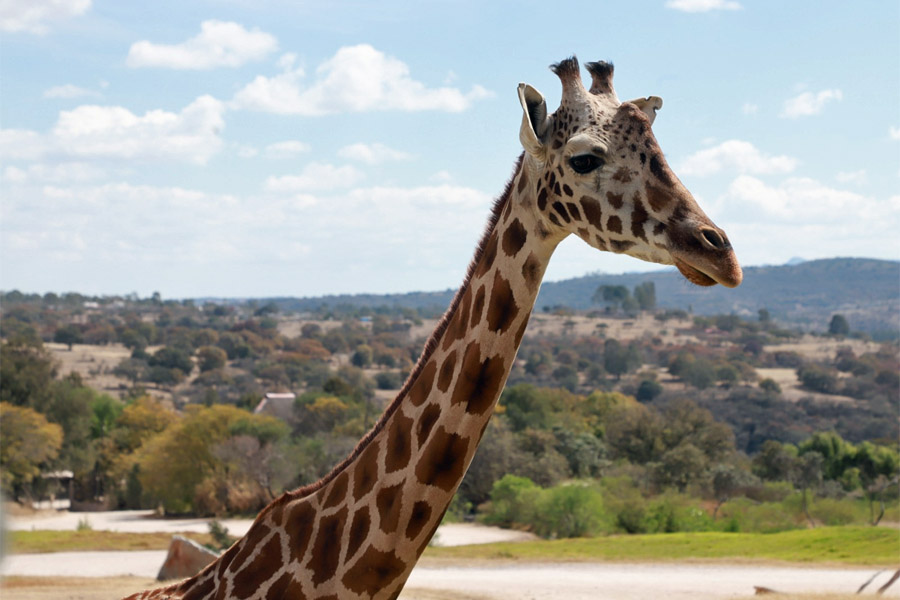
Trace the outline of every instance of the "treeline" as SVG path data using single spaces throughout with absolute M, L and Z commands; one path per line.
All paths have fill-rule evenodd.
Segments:
M 597 295 L 609 308 L 587 316 L 597 322 L 591 334 L 576 335 L 561 308 L 559 333 L 526 334 L 508 386 L 453 507 L 457 515 L 477 514 L 493 522 L 530 528 L 549 537 L 607 531 L 653 531 L 694 528 L 768 530 L 818 523 L 878 521 L 883 501 L 889 520 L 897 516 L 898 354 L 894 343 L 857 354 L 849 344 L 830 357 L 816 360 L 777 347 L 799 336 L 778 326 L 764 310 L 752 321 L 729 315 L 696 318 L 684 311 L 655 311 L 655 328 L 623 341 L 606 335 L 609 315 L 653 308 L 652 286 Z M 7 293 L 0 325 L 1 460 L 3 493 L 23 500 L 51 491 L 53 481 L 40 476 L 54 470 L 73 470 L 75 499 L 116 508 L 162 507 L 168 512 L 202 514 L 253 513 L 281 491 L 317 480 L 345 456 L 384 410 L 376 390 L 397 390 L 423 345 L 408 334 L 420 316 L 406 309 L 365 309 L 309 315 L 292 335 L 285 335 L 285 318 L 274 304 L 230 305 L 165 301 L 160 298 L 95 304 L 45 296 L 9 302 Z M 77 374 L 63 374 L 43 344 L 122 343 L 131 353 L 113 371 L 128 382 L 118 399 L 87 387 Z M 298 398 L 281 420 L 250 413 L 266 392 L 291 390 Z M 757 368 L 792 369 L 810 397 L 788 401 L 776 380 L 757 377 Z M 847 332 L 833 331 L 828 339 L 840 341 Z M 584 513 L 587 525 L 570 522 Z

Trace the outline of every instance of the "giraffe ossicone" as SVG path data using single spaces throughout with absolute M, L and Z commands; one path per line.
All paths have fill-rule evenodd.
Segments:
M 571 233 L 600 250 L 627 254 L 643 260 L 676 266 L 686 279 L 698 285 L 738 286 L 743 274 L 727 236 L 707 217 L 668 166 L 650 127 L 663 101 L 655 96 L 620 103 L 612 86 L 613 66 L 605 61 L 586 64 L 593 83 L 585 89 L 574 56 L 552 66 L 564 86 L 560 107 L 549 115 L 544 97 L 533 87 L 521 83 L 518 92 L 523 111 L 520 139 L 525 149 L 503 194 L 496 202 L 465 279 L 401 391 L 353 452 L 321 481 L 281 495 L 259 514 L 247 534 L 197 576 L 178 583 L 134 595 L 129 599 L 293 599 L 396 598 L 440 522 L 475 453 L 515 359 L 546 268 L 556 246 Z

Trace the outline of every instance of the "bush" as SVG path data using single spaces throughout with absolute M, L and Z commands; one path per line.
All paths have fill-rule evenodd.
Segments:
M 490 494 L 491 501 L 489 510 L 484 519 L 486 523 L 503 527 L 511 527 L 515 525 L 531 525 L 535 508 L 541 489 L 528 478 L 507 474 L 493 484 Z
M 541 492 L 534 519 L 535 533 L 545 538 L 565 538 L 591 536 L 599 533 L 603 509 L 602 496 L 598 490 L 581 483 L 573 483 L 557 486 Z

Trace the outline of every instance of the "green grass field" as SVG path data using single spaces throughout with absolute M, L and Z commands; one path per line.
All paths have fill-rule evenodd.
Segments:
M 816 529 L 767 534 L 706 532 L 641 535 L 620 535 L 603 537 L 488 544 L 446 548 L 429 547 L 425 555 L 432 558 L 484 559 L 508 559 L 542 561 L 563 560 L 620 560 L 625 561 L 710 560 L 714 559 L 780 561 L 799 563 L 825 563 L 896 566 L 900 561 L 900 531 L 893 528 L 851 527 L 824 527 Z M 96 531 L 12 531 L 10 542 L 12 552 L 25 553 L 94 550 L 143 550 L 168 548 L 171 536 L 163 533 L 142 534 Z M 203 544 L 212 540 L 208 534 L 183 534 Z
M 830 527 L 768 534 L 707 532 L 640 535 L 620 535 L 591 538 L 581 538 L 512 543 L 499 543 L 461 547 L 430 547 L 425 556 L 436 557 L 475 559 L 501 558 L 523 560 L 581 560 L 662 561 L 698 559 L 757 560 L 802 563 L 833 563 L 853 565 L 875 565 L 896 566 L 900 561 L 900 531 L 892 528 L 852 527 Z
M 76 531 L 34 530 L 36 531 L 9 531 L 8 550 L 14 553 L 36 553 L 88 551 L 167 550 L 173 535 L 168 533 L 133 533 L 87 530 Z M 204 545 L 212 541 L 212 537 L 206 533 L 178 533 L 182 536 Z

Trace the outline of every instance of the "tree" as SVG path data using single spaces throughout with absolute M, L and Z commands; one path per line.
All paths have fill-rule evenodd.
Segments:
M 632 344 L 624 347 L 618 340 L 612 339 L 607 339 L 604 349 L 604 369 L 611 374 L 615 375 L 617 381 L 625 374 L 641 365 L 641 359 L 639 351 L 636 345 Z
M 227 354 L 223 349 L 213 346 L 203 346 L 197 350 L 198 365 L 201 372 L 205 372 L 224 367 L 227 360 Z
M 749 472 L 735 465 L 726 463 L 716 465 L 712 469 L 712 481 L 713 493 L 717 502 L 713 514 L 713 519 L 715 521 L 719 508 L 737 493 L 746 488 L 758 483 L 758 480 Z
M 58 328 L 54 334 L 54 342 L 65 344 L 68 346 L 69 351 L 71 351 L 74 344 L 83 342 L 83 337 L 81 329 L 76 324 L 69 324 L 62 327 Z
M 166 346 L 156 351 L 149 359 L 149 365 L 152 367 L 161 367 L 181 371 L 184 376 L 189 376 L 193 368 L 193 364 L 190 353 L 186 350 L 178 347 Z
M 656 295 L 654 282 L 648 281 L 635 286 L 634 291 L 634 297 L 640 310 L 653 311 L 656 307 Z
M 57 457 L 63 441 L 63 430 L 59 425 L 48 422 L 44 416 L 30 408 L 17 406 L 4 402 L 0 402 L 0 481 L 4 492 L 14 498 L 18 489 L 30 496 L 30 486 L 34 478 L 40 474 L 42 468 L 47 465 Z
M 57 374 L 57 364 L 39 341 L 35 344 L 26 343 L 23 339 L 16 341 L 5 341 L 0 344 L 0 396 L 0 401 L 19 406 L 28 406 L 43 413 L 50 394 L 50 386 Z
M 830 335 L 841 336 L 847 336 L 850 332 L 850 327 L 846 318 L 840 314 L 834 314 L 831 319 L 828 330 Z
M 775 440 L 765 440 L 758 454 L 753 458 L 752 465 L 753 472 L 763 480 L 772 481 L 792 481 L 797 459 L 797 448 L 790 444 L 783 444 Z
M 627 300 L 631 299 L 631 295 L 627 287 L 619 285 L 615 286 L 609 285 L 603 285 L 598 287 L 592 297 L 592 302 L 597 303 L 605 302 L 614 309 L 619 306 L 623 306 Z
M 811 451 L 798 457 L 793 482 L 796 488 L 800 489 L 802 494 L 802 509 L 811 526 L 815 528 L 815 523 L 809 512 L 808 490 L 817 490 L 823 480 L 823 470 L 824 458 L 818 451 Z

